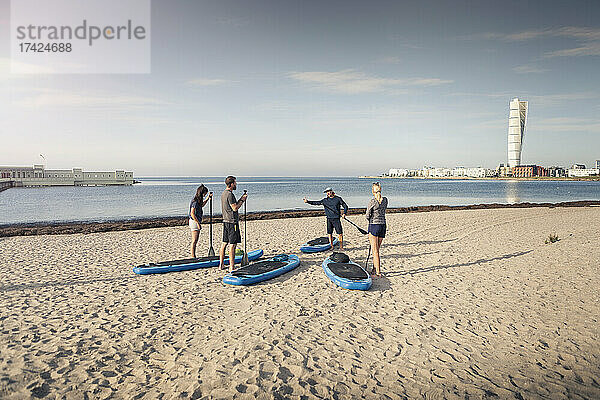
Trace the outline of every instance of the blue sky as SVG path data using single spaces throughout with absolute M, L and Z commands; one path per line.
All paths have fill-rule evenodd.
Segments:
M 505 161 L 509 100 L 515 96 L 529 101 L 530 111 L 522 162 L 549 165 L 589 164 L 600 157 L 600 22 L 600 1 L 549 2 L 545 1 L 369 1 L 152 1 L 152 74 L 143 75 L 17 75 L 9 73 L 9 0 L 0 0 L 0 165 L 28 165 L 40 162 L 39 153 L 45 154 L 49 167 L 133 170 L 137 176 L 188 175 L 351 175 L 380 173 L 392 167 L 451 166 L 455 165 L 495 167 Z

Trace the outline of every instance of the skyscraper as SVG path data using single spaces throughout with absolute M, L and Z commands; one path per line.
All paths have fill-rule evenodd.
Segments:
M 508 166 L 511 167 L 519 166 L 521 161 L 521 154 L 524 134 L 527 120 L 528 106 L 528 101 L 520 101 L 517 97 L 510 101 L 508 140 Z

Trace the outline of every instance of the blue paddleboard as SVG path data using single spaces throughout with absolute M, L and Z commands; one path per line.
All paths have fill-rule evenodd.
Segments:
M 213 256 L 211 257 L 206 257 L 185 259 L 146 264 L 134 267 L 133 272 L 137 274 L 151 274 L 183 271 L 204 268 L 215 267 L 219 265 L 219 256 Z M 263 255 L 263 249 L 248 252 L 248 258 L 250 262 L 258 259 Z M 241 263 L 243 255 L 235 255 L 235 263 Z M 225 257 L 225 264 L 229 265 L 229 257 Z
M 237 269 L 223 277 L 223 283 L 231 285 L 251 285 L 256 283 L 274 278 L 290 271 L 297 267 L 300 263 L 299 257 L 295 255 L 280 255 L 269 259 L 258 261 Z
M 310 241 L 306 243 L 301 246 L 300 250 L 305 253 L 314 253 L 324 251 L 331 249 L 328 238 L 322 237 L 323 238 L 318 238 Z M 339 242 L 338 238 L 333 238 L 333 245 L 336 246 Z
M 358 290 L 368 290 L 372 284 L 371 276 L 359 265 L 351 261 L 344 263 L 337 263 L 328 258 L 323 261 L 322 266 L 327 277 L 337 285 L 345 289 Z

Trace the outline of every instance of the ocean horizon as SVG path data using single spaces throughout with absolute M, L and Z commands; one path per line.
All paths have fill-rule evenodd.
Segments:
M 220 194 L 224 189 L 223 177 L 136 177 L 141 182 L 133 186 L 14 188 L 0 193 L 0 225 L 31 223 L 75 222 L 99 222 L 137 219 L 185 216 L 196 187 L 202 183 L 215 193 L 213 204 L 213 215 L 220 215 Z M 388 197 L 390 207 L 402 207 L 440 205 L 462 205 L 500 203 L 506 204 L 524 202 L 556 202 L 586 200 L 600 200 L 600 181 L 533 181 L 469 179 L 386 179 L 381 181 L 384 195 Z M 342 197 L 351 208 L 365 207 L 371 197 L 371 180 L 357 177 L 247 177 L 239 176 L 236 194 L 239 198 L 245 189 L 249 194 L 247 206 L 248 212 L 317 209 L 302 202 L 303 196 L 315 200 L 322 199 L 324 188 L 330 186 Z M 209 204 L 204 207 L 205 216 L 209 214 Z

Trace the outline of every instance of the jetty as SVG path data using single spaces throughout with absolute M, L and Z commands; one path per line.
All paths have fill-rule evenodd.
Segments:
M 133 185 L 135 182 L 133 176 L 133 172 L 128 172 L 123 170 L 95 172 L 84 171 L 80 168 L 75 168 L 67 170 L 58 170 L 46 169 L 44 165 L 35 165 L 31 167 L 0 166 L 0 191 L 13 187 L 35 187 L 58 186 L 99 186 L 122 185 Z

